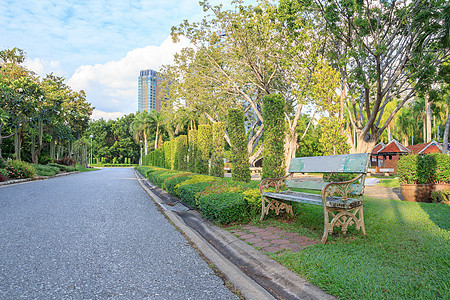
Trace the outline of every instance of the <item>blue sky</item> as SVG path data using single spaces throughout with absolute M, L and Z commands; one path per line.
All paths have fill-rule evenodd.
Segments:
M 76 90 L 85 89 L 89 101 L 96 107 L 94 117 L 114 118 L 137 110 L 137 77 L 140 69 L 152 68 L 158 70 L 161 65 L 170 63 L 175 52 L 188 45 L 187 41 L 183 40 L 178 44 L 173 44 L 169 36 L 171 27 L 180 24 L 184 19 L 199 20 L 204 13 L 196 0 L 87 0 L 66 1 L 62 0 L 0 0 L 0 49 L 21 48 L 27 53 L 26 65 L 41 76 L 51 72 L 66 78 L 71 86 Z M 215 4 L 228 1 L 212 0 Z

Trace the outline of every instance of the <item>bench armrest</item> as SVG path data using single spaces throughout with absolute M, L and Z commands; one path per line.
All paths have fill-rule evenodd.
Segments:
M 259 186 L 260 191 L 261 195 L 263 194 L 263 190 L 270 187 L 274 187 L 276 192 L 278 193 L 280 189 L 281 188 L 285 186 L 287 178 L 291 176 L 291 174 L 288 174 L 284 176 L 279 178 L 269 178 L 262 180 Z
M 348 198 L 348 194 L 352 192 L 354 190 L 352 186 L 353 183 L 363 177 L 366 174 L 359 174 L 359 175 L 352 179 L 347 181 L 337 182 L 331 182 L 325 185 L 322 190 L 321 194 L 323 203 L 325 205 L 326 196 L 327 197 L 331 196 L 338 192 L 342 193 L 342 201 L 344 201 L 345 202 Z

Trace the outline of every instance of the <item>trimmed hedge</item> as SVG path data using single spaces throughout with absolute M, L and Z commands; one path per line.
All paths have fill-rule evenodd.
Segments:
M 210 175 L 218 177 L 224 177 L 224 154 L 225 138 L 224 140 L 225 127 L 222 122 L 218 122 L 213 124 L 212 129 L 212 147 L 211 166 Z
M 227 117 L 227 129 L 231 142 L 231 155 L 230 159 L 232 164 L 232 168 L 231 171 L 233 180 L 240 181 L 249 182 L 251 179 L 251 172 L 249 166 L 249 161 L 247 148 L 246 141 L 243 112 L 238 109 L 229 109 Z
M 199 205 L 203 216 L 216 223 L 221 224 L 226 224 L 234 222 L 238 222 L 247 221 L 248 213 L 248 206 L 246 202 L 242 193 L 225 193 L 221 194 L 212 194 L 204 196 L 199 199 Z
M 181 171 L 186 171 L 188 170 L 187 159 L 188 152 L 187 137 L 186 135 L 179 135 L 175 140 L 175 160 L 174 169 Z
M 166 179 L 164 182 L 163 186 L 166 191 L 175 196 L 178 196 L 177 192 L 178 190 L 179 189 L 175 190 L 175 188 L 178 184 L 183 182 L 191 178 L 191 173 L 180 173 Z
M 199 125 L 198 129 L 198 133 L 196 139 L 196 141 L 198 152 L 196 159 L 196 167 L 194 172 L 207 175 L 209 174 L 209 163 L 211 144 L 211 140 L 212 134 L 210 125 Z
M 178 194 L 181 201 L 191 207 L 196 208 L 197 208 L 199 204 L 199 200 L 197 196 L 196 195 L 206 189 L 212 183 L 208 182 L 197 182 L 197 183 L 179 186 L 178 189 Z
M 46 165 L 42 165 L 36 164 L 34 167 L 36 171 L 37 175 L 42 176 L 53 176 L 59 173 L 60 169 L 58 167 Z
M 285 175 L 284 148 L 285 137 L 286 133 L 284 115 L 284 101 L 281 95 L 270 94 L 263 97 L 263 107 L 264 129 L 264 146 L 263 155 L 264 159 L 262 169 L 262 179 L 267 178 L 277 178 Z

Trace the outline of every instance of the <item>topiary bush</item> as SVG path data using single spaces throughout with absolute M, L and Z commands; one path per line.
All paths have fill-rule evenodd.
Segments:
M 208 175 L 209 173 L 209 163 L 211 144 L 212 141 L 211 136 L 212 138 L 211 125 L 199 125 L 198 129 L 198 133 L 196 137 L 196 141 L 198 152 L 196 159 L 196 173 Z
M 211 168 L 210 172 L 212 176 L 220 177 L 224 177 L 224 154 L 225 138 L 224 140 L 225 127 L 222 122 L 215 122 L 212 127 L 212 147 L 211 164 Z
M 263 155 L 264 159 L 262 169 L 262 179 L 267 178 L 275 178 L 285 176 L 284 146 L 286 131 L 284 117 L 284 101 L 281 95 L 270 94 L 263 97 L 263 107 L 264 129 L 264 146 Z
M 224 193 L 220 194 L 212 194 L 204 196 L 199 199 L 199 204 L 200 210 L 203 216 L 214 222 L 218 224 L 226 224 L 234 222 L 240 222 L 248 220 L 248 206 L 246 202 L 242 193 Z
M 163 169 L 161 170 L 156 171 L 149 173 L 147 173 L 148 179 L 153 183 L 159 187 L 163 188 L 164 181 L 169 178 L 179 173 L 178 171 Z
M 175 169 L 181 171 L 186 171 L 188 170 L 187 157 L 188 153 L 187 136 L 185 135 L 181 135 L 176 138 L 176 144 L 175 165 L 176 165 Z
M 249 182 L 251 179 L 251 172 L 249 167 L 248 150 L 247 152 L 246 138 L 244 124 L 244 119 L 242 111 L 238 109 L 229 109 L 227 117 L 227 131 L 229 135 L 231 142 L 231 148 L 230 159 L 232 166 L 231 172 L 232 174 L 232 179 L 236 181 L 240 181 Z
M 188 135 L 188 170 L 192 172 L 195 172 L 195 165 L 197 148 L 196 143 L 196 135 L 197 131 L 195 130 L 189 130 Z
M 8 160 L 5 169 L 8 173 L 8 178 L 15 179 L 17 179 L 32 178 L 36 176 L 36 172 L 33 166 L 33 165 L 30 164 L 26 162 L 18 160 Z

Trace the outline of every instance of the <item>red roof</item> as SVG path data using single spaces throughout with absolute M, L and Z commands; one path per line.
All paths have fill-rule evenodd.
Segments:
M 383 148 L 385 145 L 385 144 L 381 142 L 377 144 L 373 149 L 371 153 L 373 155 L 377 154 L 379 150 Z
M 378 151 L 378 154 L 387 153 L 408 153 L 411 151 L 408 149 L 396 140 L 394 139 L 390 142 L 384 147 Z
M 413 145 L 406 147 L 414 154 L 425 154 L 429 153 L 442 152 L 441 149 L 440 144 L 434 141 L 431 141 L 433 142 Z

